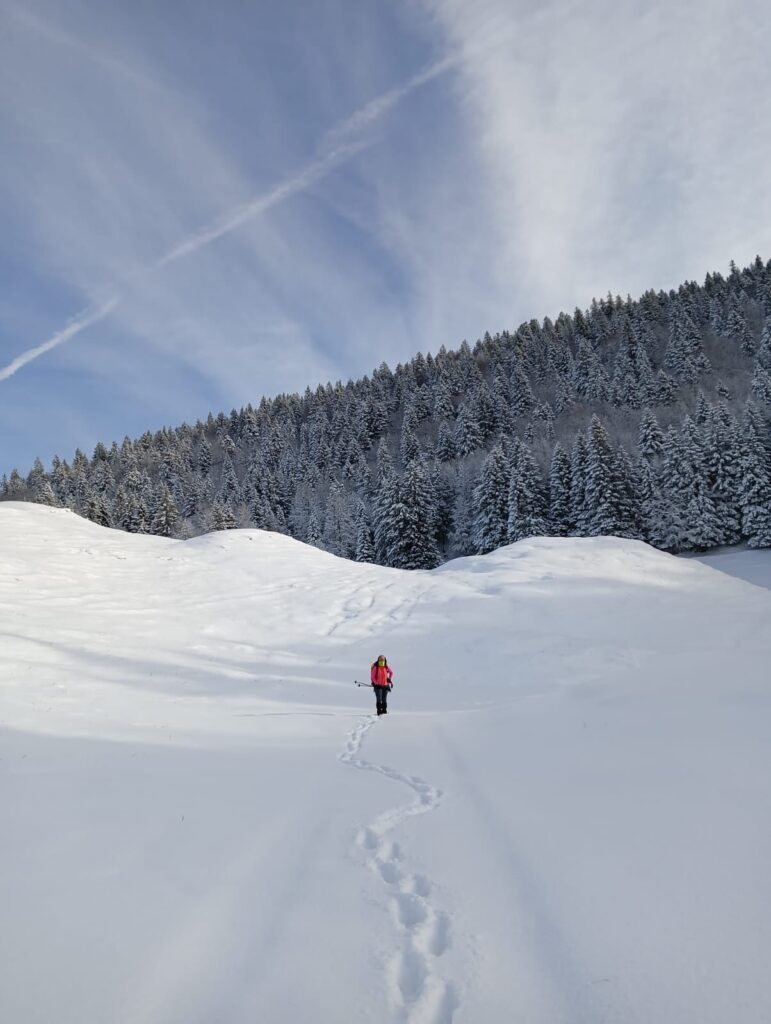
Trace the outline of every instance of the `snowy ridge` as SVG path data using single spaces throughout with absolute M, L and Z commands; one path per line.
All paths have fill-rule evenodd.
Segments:
M 179 541 L 109 531 L 60 510 L 9 503 L 0 505 L 0 904 L 0 1020 L 31 1024 L 128 1024 L 295 1023 L 452 1024 L 522 1020 L 532 1024 L 765 1023 L 771 1016 L 768 850 L 771 846 L 771 596 L 764 553 L 738 552 L 748 583 L 692 559 L 677 559 L 637 542 L 613 538 L 535 539 L 417 573 L 349 562 L 274 533 L 238 531 Z M 372 727 L 373 694 L 352 684 L 382 650 L 396 674 L 387 716 Z

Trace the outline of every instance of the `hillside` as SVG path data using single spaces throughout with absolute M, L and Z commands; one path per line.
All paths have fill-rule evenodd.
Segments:
M 570 315 L 530 322 L 457 350 L 416 357 L 393 371 L 383 363 L 370 377 L 286 395 L 188 425 L 97 447 L 91 458 L 78 450 L 71 462 L 57 458 L 48 472 L 39 461 L 25 478 L 15 471 L 0 487 L 3 497 L 67 507 L 98 523 L 134 532 L 183 537 L 235 527 L 260 527 L 285 534 L 344 557 L 403 568 L 429 568 L 451 557 L 486 552 L 529 536 L 619 536 L 641 539 L 668 551 L 699 551 L 744 540 L 754 547 L 771 546 L 771 265 L 757 259 L 751 267 L 708 275 L 702 287 L 690 281 L 670 292 L 648 292 L 637 300 L 608 297 Z
M 525 1020 L 532 1024 L 673 1021 L 683 1024 L 757 1024 L 771 1018 L 769 880 L 771 594 L 765 589 L 632 539 L 542 537 L 417 573 L 347 561 L 272 532 L 235 530 L 182 541 L 107 530 L 62 510 L 13 502 L 0 505 L 0 725 L 3 837 L 0 847 L 0 1019 L 28 1024 L 136 1023 L 407 1021 L 422 1024 Z M 397 679 L 387 719 L 373 719 L 371 692 L 352 686 L 380 650 L 386 652 Z M 764 553 L 743 551 L 740 558 L 760 581 Z

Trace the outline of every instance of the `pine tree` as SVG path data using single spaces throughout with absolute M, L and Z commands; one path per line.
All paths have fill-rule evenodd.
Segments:
M 398 539 L 397 532 L 398 528 L 395 517 L 400 498 L 399 480 L 392 470 L 383 474 L 375 493 L 373 516 L 375 549 L 377 562 L 382 565 L 393 565 L 394 552 Z
M 750 399 L 745 404 L 744 411 L 743 426 L 745 430 L 751 428 L 765 450 L 767 459 L 771 460 L 771 432 L 769 429 L 769 423 L 754 401 Z
M 455 427 L 455 442 L 457 454 L 461 457 L 467 456 L 482 446 L 483 440 L 482 432 L 468 403 L 464 402 L 460 408 Z
M 447 422 L 442 422 L 439 429 L 439 434 L 436 449 L 436 455 L 439 460 L 443 462 L 450 462 L 456 457 L 456 447 L 453 432 Z
M 434 529 L 436 542 L 440 552 L 446 551 L 449 539 L 453 531 L 454 521 L 454 512 L 456 500 L 456 484 L 454 476 L 446 472 L 441 472 L 436 463 L 429 473 L 435 499 Z
M 444 419 L 448 420 L 452 418 L 454 414 L 454 408 L 452 398 L 452 394 L 446 378 L 441 377 L 435 386 L 434 399 L 434 406 L 435 414 L 438 419 Z
M 167 485 L 161 484 L 156 502 L 156 508 L 150 531 L 152 534 L 165 537 L 173 537 L 179 520 L 179 514 L 176 503 Z
M 743 352 L 748 355 L 753 355 L 755 351 L 755 344 L 746 317 L 738 303 L 734 303 L 731 308 L 729 313 L 726 332 L 733 342 L 738 345 Z
M 219 497 L 214 502 L 211 509 L 209 522 L 211 530 L 216 531 L 221 531 L 235 529 L 237 525 L 236 518 L 232 508 Z
M 212 448 L 204 434 L 200 438 L 197 450 L 197 466 L 200 473 L 205 476 L 210 472 L 213 459 Z
M 325 548 L 334 554 L 348 559 L 354 555 L 356 547 L 356 532 L 345 490 L 339 481 L 333 480 L 327 499 L 324 523 L 323 539 Z
M 687 415 L 680 432 L 680 477 L 678 491 L 686 529 L 684 540 L 686 549 L 704 550 L 721 543 L 723 534 L 720 519 L 711 496 L 704 457 L 696 426 Z
M 306 543 L 316 547 L 321 547 L 322 543 L 322 530 L 319 515 L 317 508 L 313 507 L 310 512 L 307 523 L 306 538 Z
M 364 504 L 360 503 L 357 514 L 356 523 L 356 543 L 355 560 L 359 562 L 373 563 L 375 560 L 375 552 L 372 534 Z
M 756 365 L 753 375 L 752 382 L 752 391 L 756 400 L 765 405 L 771 405 L 771 374 L 760 365 Z
M 771 317 L 767 317 L 764 322 L 762 333 L 755 363 L 767 372 L 771 373 Z
M 606 431 L 598 417 L 593 415 L 591 423 L 587 448 L 586 483 L 584 523 L 587 536 L 608 535 L 626 536 L 626 526 L 622 510 L 622 496 L 619 485 L 617 462 Z
M 741 514 L 741 533 L 748 541 L 749 546 L 754 548 L 771 547 L 771 476 L 765 450 L 751 423 L 745 423 L 744 435 L 739 468 L 739 503 Z
M 453 557 L 461 557 L 474 554 L 476 550 L 474 543 L 474 527 L 473 488 L 465 468 L 459 472 L 453 516 L 453 525 L 449 540 L 450 551 Z
M 638 467 L 640 510 L 643 538 L 654 547 L 667 550 L 677 546 L 672 533 L 673 519 L 673 509 L 664 497 L 653 469 L 649 461 L 643 457 Z
M 92 493 L 89 498 L 87 503 L 86 514 L 87 518 L 98 525 L 105 527 L 110 526 L 110 516 L 105 502 L 101 495 Z
M 475 527 L 474 544 L 477 550 L 483 553 L 490 552 L 507 543 L 509 503 L 510 466 L 500 443 L 494 447 L 485 459 L 483 464 L 479 482 L 474 492 Z
M 510 543 L 532 536 L 543 536 L 548 532 L 546 504 L 540 472 L 529 448 L 520 443 L 511 472 L 508 496 L 507 538 Z
M 395 537 L 391 552 L 392 564 L 402 569 L 431 569 L 440 562 L 434 534 L 434 523 L 436 511 L 435 497 L 430 478 L 423 464 L 415 459 L 407 468 L 399 490 L 399 500 L 393 510 L 393 521 Z
M 644 409 L 640 422 L 638 436 L 638 447 L 641 454 L 649 460 L 661 455 L 663 444 L 663 434 L 656 417 L 650 409 Z
M 34 499 L 37 503 L 54 507 L 58 506 L 59 502 L 50 483 L 45 478 L 37 483 L 34 495 Z
M 410 407 L 405 413 L 402 428 L 400 447 L 400 453 L 402 464 L 405 468 L 415 459 L 420 456 L 420 444 L 416 435 L 417 419 L 414 410 Z
M 583 434 L 577 433 L 571 455 L 571 485 L 570 508 L 570 533 L 579 536 L 586 536 L 586 479 L 588 455 L 586 442 Z
M 716 544 L 735 544 L 740 538 L 739 478 L 740 448 L 737 425 L 724 405 L 712 411 L 702 429 L 699 439 L 707 484 L 720 525 L 720 532 Z
M 529 380 L 521 365 L 517 365 L 511 378 L 511 411 L 515 417 L 526 416 L 534 406 L 535 400 Z
M 570 532 L 571 524 L 571 467 L 569 459 L 561 444 L 557 443 L 554 447 L 550 466 L 549 481 L 549 532 L 556 536 L 566 536 Z
M 144 534 L 149 532 L 149 525 L 150 521 L 147 504 L 145 500 L 143 490 L 137 491 L 133 490 L 128 493 L 127 499 L 126 516 L 124 527 L 129 532 L 140 534 Z
M 666 406 L 674 404 L 677 400 L 678 396 L 678 387 L 672 378 L 665 371 L 660 370 L 656 378 L 655 392 L 656 394 L 656 404 L 660 406 Z

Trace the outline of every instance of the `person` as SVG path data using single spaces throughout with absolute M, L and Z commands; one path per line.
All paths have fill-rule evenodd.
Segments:
M 377 715 L 387 714 L 387 696 L 393 685 L 393 673 L 384 655 L 379 655 L 371 667 L 371 683 L 375 692 Z

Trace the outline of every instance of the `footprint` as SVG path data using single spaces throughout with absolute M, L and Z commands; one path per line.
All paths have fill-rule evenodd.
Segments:
M 420 1000 L 420 1005 L 415 1007 L 408 1018 L 409 1024 L 453 1024 L 453 1018 L 462 1004 L 454 985 L 439 978 L 431 978 L 425 987 L 424 997 Z
M 393 971 L 400 1000 L 405 1005 L 413 1004 L 422 995 L 427 976 L 427 970 L 423 957 L 413 949 L 407 948 L 398 954 L 393 963 Z
M 425 905 L 419 897 L 408 893 L 401 893 L 394 897 L 393 904 L 398 922 L 401 926 L 409 931 L 424 923 L 427 918 L 427 911 Z
M 370 827 L 366 827 L 360 831 L 357 837 L 357 842 L 359 846 L 369 850 L 375 850 L 378 848 L 380 840 L 375 832 Z
M 379 868 L 381 876 L 387 884 L 395 885 L 402 879 L 402 872 L 398 865 L 391 861 L 379 862 Z
M 373 771 L 410 788 L 414 794 L 412 804 L 391 808 L 356 833 L 355 845 L 367 852 L 366 863 L 390 888 L 388 904 L 400 931 L 402 948 L 387 963 L 388 978 L 395 1010 L 402 1024 L 452 1024 L 461 1001 L 454 986 L 433 973 L 436 958 L 442 957 L 452 945 L 450 914 L 433 908 L 430 901 L 434 888 L 433 883 L 423 874 L 406 874 L 404 866 L 404 854 L 399 843 L 388 838 L 388 834 L 410 816 L 435 809 L 441 802 L 443 792 L 419 777 L 403 774 L 387 766 L 374 764 L 359 756 L 365 735 L 375 720 L 373 716 L 349 734 L 341 759 L 360 770 Z
M 423 938 L 425 945 L 426 951 L 435 957 L 441 957 L 451 945 L 451 932 L 449 915 L 443 911 L 438 911 L 433 916 Z
M 407 882 L 404 887 L 404 890 L 412 893 L 425 899 L 429 897 L 432 890 L 431 882 L 423 875 L 419 874 L 414 874 Z

